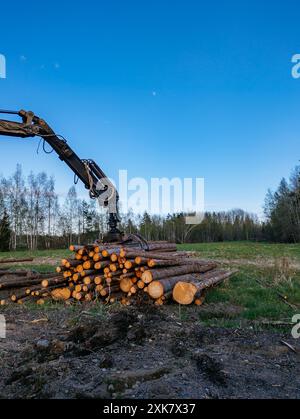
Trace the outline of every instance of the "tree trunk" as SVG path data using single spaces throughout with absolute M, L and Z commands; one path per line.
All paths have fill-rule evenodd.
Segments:
M 142 280 L 147 284 L 151 283 L 152 281 L 167 278 L 174 277 L 187 274 L 198 273 L 204 273 L 214 269 L 217 265 L 213 263 L 208 264 L 204 265 L 199 264 L 195 263 L 197 264 L 192 264 L 184 266 L 172 267 L 165 269 L 150 270 L 143 273 Z
M 31 262 L 35 259 L 31 258 L 26 258 L 22 259 L 0 259 L 0 264 L 3 264 L 16 263 Z

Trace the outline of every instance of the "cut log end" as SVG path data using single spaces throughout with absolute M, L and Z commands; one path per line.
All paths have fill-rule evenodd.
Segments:
M 137 285 L 140 290 L 144 289 L 146 285 L 145 284 L 142 280 L 141 280 L 137 282 Z
M 120 284 L 120 288 L 124 293 L 128 293 L 132 287 L 133 283 L 131 279 L 129 278 L 125 278 L 121 280 Z
M 41 284 L 42 286 L 42 288 L 48 288 L 49 284 L 49 281 L 47 280 L 43 280 Z
M 112 263 L 116 263 L 118 260 L 118 255 L 117 254 L 113 254 L 112 256 L 111 254 L 111 259 Z
M 161 298 L 164 294 L 164 289 L 162 285 L 159 281 L 153 281 L 155 282 L 151 282 L 148 287 L 148 292 L 151 298 L 155 299 L 156 300 Z
M 54 300 L 57 301 L 66 301 L 70 299 L 71 297 L 71 290 L 68 288 L 60 288 L 62 289 L 57 289 L 52 291 L 51 295 Z
M 151 271 L 145 271 L 142 275 L 142 279 L 145 284 L 150 284 L 152 282 L 153 278 Z
M 178 304 L 183 305 L 190 305 L 194 302 L 196 293 L 197 293 L 197 287 L 193 284 L 184 282 L 180 282 L 175 285 L 173 292 L 173 298 Z
M 204 297 L 200 297 L 195 300 L 195 305 L 199 307 L 203 305 L 205 301 L 205 297 L 203 296 Z

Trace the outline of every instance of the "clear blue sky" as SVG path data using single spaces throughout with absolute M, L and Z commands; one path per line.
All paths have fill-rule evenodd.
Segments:
M 299 160 L 300 120 L 300 81 L 291 77 L 291 56 L 300 52 L 300 5 L 298 0 L 264 1 L 253 0 L 235 1 L 166 0 L 142 1 L 73 1 L 55 1 L 1 2 L 0 51 L 7 59 L 7 80 L 0 79 L 0 108 L 31 109 L 49 122 L 57 132 L 65 135 L 81 157 L 95 159 L 111 177 L 116 177 L 118 169 L 128 169 L 130 177 L 204 177 L 206 181 L 206 209 L 220 210 L 239 207 L 260 213 L 267 189 L 276 187 L 282 176 L 287 176 Z M 25 172 L 44 170 L 55 175 L 59 191 L 65 190 L 72 184 L 73 174 L 54 156 L 35 155 L 38 141 L 0 138 L 1 172 L 6 175 L 12 172 L 17 162 L 22 163 Z

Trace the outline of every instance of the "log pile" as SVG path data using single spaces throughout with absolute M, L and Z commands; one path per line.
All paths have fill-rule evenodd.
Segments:
M 0 304 L 5 305 L 8 301 L 21 304 L 31 300 L 42 306 L 48 298 L 57 301 L 64 301 L 69 304 L 76 301 L 83 302 L 102 301 L 107 304 L 112 304 L 118 302 L 125 306 L 133 304 L 144 304 L 151 301 L 158 306 L 163 305 L 172 300 L 182 305 L 202 305 L 206 290 L 219 284 L 232 276 L 234 272 L 219 270 L 216 262 L 192 258 L 185 252 L 177 252 L 176 245 L 164 242 L 150 242 L 146 252 L 139 247 L 127 247 L 115 245 L 103 245 L 71 246 L 73 258 L 63 259 L 55 274 L 46 274 L 42 275 L 20 271 L 14 275 L 10 272 L 0 271 Z

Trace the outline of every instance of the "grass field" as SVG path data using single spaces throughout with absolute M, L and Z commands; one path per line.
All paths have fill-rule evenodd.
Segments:
M 201 319 L 209 324 L 227 325 L 235 326 L 239 323 L 250 321 L 259 324 L 277 322 L 290 323 L 294 314 L 300 313 L 300 245 L 269 244 L 261 243 L 236 242 L 232 243 L 198 244 L 178 246 L 182 250 L 196 251 L 201 258 L 215 259 L 220 262 L 223 267 L 238 269 L 239 273 L 228 283 L 209 292 L 207 298 L 207 303 L 214 304 L 224 304 L 230 307 L 240 308 L 241 311 L 228 310 L 228 315 L 220 310 L 220 319 L 217 313 L 213 314 L 208 310 L 200 314 Z
M 294 314 L 300 313 L 300 245 L 269 244 L 261 243 L 236 242 L 232 243 L 195 244 L 178 246 L 180 250 L 195 251 L 200 258 L 213 259 L 219 261 L 222 267 L 238 269 L 239 273 L 230 281 L 222 286 L 209 292 L 207 296 L 206 305 L 199 312 L 200 320 L 209 325 L 238 326 L 244 323 L 251 323 L 256 327 L 275 322 L 290 323 Z M 31 256 L 36 258 L 35 263 L 23 265 L 29 268 L 41 271 L 50 271 L 59 263 L 60 259 L 69 255 L 69 251 L 59 250 L 29 252 L 25 251 L 13 253 L 2 253 L 0 258 L 21 257 Z M 180 315 L 188 315 L 189 309 L 183 308 Z

